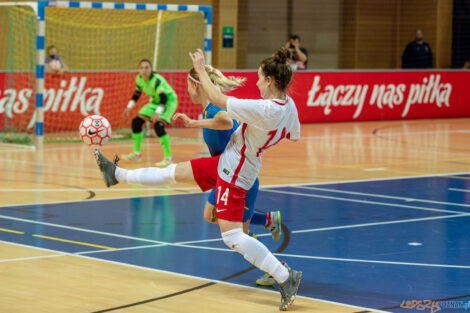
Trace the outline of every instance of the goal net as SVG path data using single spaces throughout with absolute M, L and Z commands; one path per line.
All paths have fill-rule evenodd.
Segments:
M 172 5 L 152 5 L 113 3 L 70 2 L 60 1 L 45 4 L 45 36 L 41 39 L 40 24 L 36 22 L 41 13 L 41 4 L 38 13 L 33 8 L 26 6 L 0 5 L 0 45 L 8 48 L 0 50 L 0 141 L 19 143 L 33 143 L 35 134 L 40 136 L 43 128 L 45 142 L 78 140 L 77 131 L 79 123 L 85 116 L 96 114 L 104 115 L 110 122 L 116 135 L 121 128 L 129 128 L 132 118 L 149 99 L 146 95 L 142 96 L 128 119 L 123 119 L 122 114 L 134 90 L 138 64 L 141 59 L 147 59 L 153 62 L 153 68 L 166 78 L 178 95 L 179 110 L 196 117 L 200 108 L 192 106 L 186 90 L 186 72 L 192 66 L 187 52 L 206 46 L 206 52 L 210 52 L 210 33 L 208 25 L 207 7 Z M 53 72 L 61 66 L 49 70 L 45 67 L 43 92 L 38 88 L 43 69 L 41 63 L 57 59 L 58 55 L 65 68 L 65 72 Z M 42 113 L 36 109 L 36 103 L 42 104 L 44 114 L 43 125 L 38 125 Z M 50 57 L 54 50 L 47 47 L 55 47 L 56 56 Z

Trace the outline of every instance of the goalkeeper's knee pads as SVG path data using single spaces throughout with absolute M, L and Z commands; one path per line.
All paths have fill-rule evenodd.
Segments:
M 159 121 L 158 121 L 154 124 L 154 128 L 156 133 L 158 137 L 161 137 L 165 135 L 166 133 L 165 128 L 165 124 L 163 122 Z
M 135 133 L 139 133 L 143 130 L 142 127 L 145 123 L 145 120 L 138 116 L 132 120 L 132 132 Z

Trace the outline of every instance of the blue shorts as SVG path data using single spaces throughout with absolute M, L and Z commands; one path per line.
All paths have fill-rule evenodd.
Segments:
M 258 177 L 249 191 L 246 193 L 245 204 L 245 208 L 243 216 L 243 222 L 246 222 L 247 220 L 251 220 L 254 214 L 254 208 L 257 196 L 259 189 L 259 182 Z M 213 205 L 215 206 L 216 201 L 215 196 L 215 189 L 212 189 L 210 194 L 208 198 L 208 202 Z

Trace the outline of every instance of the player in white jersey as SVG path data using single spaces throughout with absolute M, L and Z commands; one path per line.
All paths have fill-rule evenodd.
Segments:
M 199 76 L 202 88 L 212 103 L 227 110 L 228 117 L 239 120 L 242 124 L 232 136 L 222 155 L 209 158 L 202 158 L 176 164 L 172 164 L 165 168 L 143 168 L 135 170 L 125 170 L 110 162 L 98 150 L 96 154 L 98 164 L 108 187 L 121 182 L 134 183 L 155 186 L 168 185 L 178 182 L 196 184 L 204 191 L 216 188 L 216 209 L 218 222 L 224 242 L 227 246 L 243 255 L 245 259 L 262 270 L 272 275 L 279 285 L 281 293 L 281 301 L 280 310 L 286 310 L 290 308 L 296 296 L 302 273 L 291 269 L 277 260 L 262 243 L 244 233 L 242 227 L 243 212 L 246 192 L 253 184 L 261 167 L 261 157 L 264 151 L 284 138 L 296 141 L 300 136 L 300 125 L 295 104 L 285 93 L 292 76 L 291 67 L 286 63 L 290 53 L 284 48 L 280 48 L 273 56 L 262 61 L 258 71 L 258 86 L 263 100 L 244 100 L 226 96 L 212 83 L 205 69 L 204 53 L 199 49 L 194 53 L 190 53 L 194 68 Z M 211 124 L 203 126 L 211 129 Z
M 218 174 L 222 179 L 245 189 L 249 189 L 253 184 L 261 167 L 261 157 L 265 150 L 287 137 L 293 140 L 298 140 L 300 136 L 300 126 L 296 107 L 293 101 L 290 97 L 286 96 L 281 100 L 244 100 L 233 98 L 227 98 L 227 114 L 232 118 L 240 121 L 240 126 L 233 135 L 225 151 L 222 155 L 218 164 Z

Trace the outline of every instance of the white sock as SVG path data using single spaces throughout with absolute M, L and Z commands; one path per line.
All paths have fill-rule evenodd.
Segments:
M 285 266 L 279 261 L 278 261 L 274 255 L 270 253 L 270 254 L 266 256 L 264 260 L 262 265 L 259 268 L 266 272 L 267 272 L 280 284 L 282 284 L 287 281 L 287 280 L 289 276 L 289 272 Z
M 222 233 L 222 237 L 226 245 L 243 255 L 246 260 L 257 267 L 273 276 L 278 283 L 283 283 L 287 280 L 289 273 L 286 267 L 282 265 L 266 247 L 259 241 L 243 233 L 242 228 L 238 228 Z
M 134 170 L 128 170 L 116 167 L 115 175 L 116 179 L 120 182 L 126 182 L 130 184 L 138 184 L 152 186 L 163 186 L 172 184 L 176 183 L 175 178 L 175 172 L 176 164 L 172 164 L 164 168 L 158 168 L 154 167 L 146 168 L 142 168 Z

